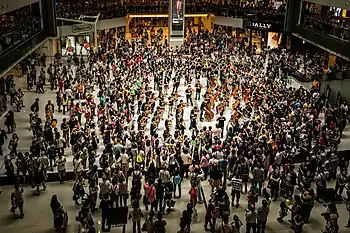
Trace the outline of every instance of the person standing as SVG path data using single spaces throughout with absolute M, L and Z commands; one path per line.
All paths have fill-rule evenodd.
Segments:
M 125 148 L 122 148 L 121 151 L 122 152 L 120 157 L 121 163 L 121 169 L 123 173 L 125 178 L 127 179 L 128 175 L 129 163 L 129 157 L 127 153 L 126 152 Z
M 167 222 L 163 219 L 163 215 L 160 211 L 159 213 L 158 211 L 157 218 L 154 223 L 154 229 L 156 233 L 164 233 L 166 232 L 166 228 L 165 228 L 167 224 Z
M 259 188 L 259 194 L 261 194 L 263 182 L 264 180 L 264 169 L 262 168 L 260 163 L 258 162 L 254 168 L 252 172 L 253 174 L 253 182 L 255 185 L 256 187 L 258 184 Z
M 273 169 L 272 173 L 270 173 L 269 178 L 269 184 L 271 191 L 271 198 L 273 198 L 273 201 L 277 201 L 278 197 L 279 189 L 280 177 L 280 173 L 278 168 L 274 169 Z
M 60 154 L 59 153 L 57 160 L 56 158 L 56 164 L 58 173 L 59 181 L 60 179 L 60 184 L 63 184 L 66 171 L 66 158 Z
M 221 138 L 223 138 L 224 132 L 224 128 L 226 119 L 223 115 L 223 112 L 221 112 L 219 117 L 217 119 L 218 124 L 217 122 L 217 128 L 221 129 Z
M 103 195 L 100 203 L 101 213 L 101 217 L 102 219 L 101 224 L 102 232 L 110 231 L 111 227 L 110 221 L 108 220 L 110 213 L 111 206 L 110 203 L 108 196 L 109 195 Z M 107 224 L 107 228 L 106 230 L 106 226 Z
M 219 168 L 221 172 L 223 175 L 223 180 L 222 185 L 225 186 L 226 186 L 227 178 L 228 161 L 228 160 L 226 155 L 224 155 L 223 158 L 220 159 L 218 165 L 219 163 Z
M 189 105 L 193 106 L 192 95 L 193 90 L 191 86 L 192 85 L 188 85 L 187 89 L 185 90 L 186 96 L 186 100 L 187 104 L 191 104 Z
M 14 132 L 15 125 L 14 112 L 11 110 L 9 110 L 7 114 L 5 116 L 5 120 L 4 124 L 7 126 L 8 132 L 6 133 L 10 134 Z
M 203 153 L 200 160 L 200 164 L 204 174 L 204 180 L 207 180 L 209 169 L 209 158 L 210 160 L 209 153 L 208 155 L 205 151 L 205 153 Z
M 311 213 L 312 210 L 314 206 L 315 197 L 314 192 L 312 188 L 307 189 L 309 190 L 303 192 L 301 197 L 303 204 L 303 214 L 305 223 L 308 223 Z
M 15 190 L 11 193 L 11 206 L 12 204 L 11 211 L 14 215 L 17 208 L 18 208 L 20 212 L 20 218 L 23 219 L 24 217 L 24 203 L 23 192 L 24 192 L 23 188 L 21 188 L 20 189 L 19 184 L 15 184 L 14 187 Z
M 231 193 L 232 198 L 231 205 L 233 208 L 234 204 L 234 200 L 236 197 L 236 206 L 234 207 L 238 208 L 239 206 L 240 195 L 242 188 L 242 179 L 239 178 L 239 175 L 235 174 L 231 181 L 232 192 Z
M 324 198 L 324 194 L 326 190 L 326 180 L 324 176 L 323 172 L 321 172 L 317 174 L 315 179 L 316 183 L 316 201 L 318 202 L 322 202 L 323 198 Z
M 198 80 L 195 85 L 196 92 L 195 96 L 195 100 L 199 100 L 198 101 L 200 100 L 201 92 L 202 84 L 201 86 L 200 80 Z
M 61 128 L 66 145 L 68 148 L 70 145 L 70 130 L 69 123 L 68 123 L 66 118 L 64 118 L 62 124 L 61 123 Z
M 263 233 L 265 232 L 268 215 L 270 210 L 269 209 L 269 202 L 265 199 L 262 200 L 262 205 L 258 208 L 257 213 L 257 229 L 258 233 Z
M 250 233 L 252 229 L 253 233 L 256 233 L 256 225 L 257 213 L 255 209 L 254 205 L 250 205 L 249 204 L 248 209 L 246 209 L 245 217 L 246 221 L 246 233 Z
M 138 200 L 134 200 L 134 202 L 132 204 L 132 208 L 129 214 L 129 219 L 132 219 L 133 225 L 133 233 L 141 233 L 141 218 L 144 217 L 144 216 L 139 206 L 139 202 Z
M 337 197 L 337 199 L 341 199 L 342 194 L 344 190 L 347 180 L 347 171 L 345 170 L 341 172 L 338 172 L 336 176 L 336 180 L 335 193 Z
M 345 227 L 350 228 L 350 201 L 347 201 L 346 206 L 346 208 L 348 212 L 348 221 L 346 225 L 345 226 Z

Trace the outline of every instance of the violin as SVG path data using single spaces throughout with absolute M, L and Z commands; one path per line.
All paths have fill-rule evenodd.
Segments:
M 232 105 L 232 109 L 234 110 L 239 106 L 240 102 L 238 99 L 235 99 L 235 101 Z

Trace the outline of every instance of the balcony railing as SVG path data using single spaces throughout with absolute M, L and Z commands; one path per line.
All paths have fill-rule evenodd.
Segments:
M 168 13 L 168 5 L 151 5 L 135 5 L 129 6 L 111 5 L 107 7 L 105 6 L 101 6 L 100 9 L 90 9 L 58 10 L 57 17 L 68 18 L 73 18 L 78 19 L 80 15 L 96 15 L 99 13 L 101 13 L 100 19 L 108 19 L 116 17 L 122 17 L 128 15 L 126 14 L 144 13 L 161 14 Z M 186 4 L 185 12 L 188 14 L 199 13 L 213 13 L 214 15 L 232 17 L 255 17 L 261 20 L 267 19 L 277 21 L 284 21 L 284 12 L 276 10 L 259 8 L 234 8 L 224 5 L 220 6 L 212 5 L 196 5 Z
M 350 43 L 347 43 L 341 40 L 335 38 L 329 35 L 323 33 L 315 29 L 307 27 L 301 25 L 297 25 L 295 28 L 294 32 L 306 40 L 314 42 L 317 45 L 325 49 L 327 49 L 331 51 L 337 55 L 344 58 L 345 59 L 350 59 Z
M 318 15 L 306 14 L 302 21 L 302 25 L 308 27 L 312 28 L 322 33 L 341 40 L 347 43 L 350 43 L 350 20 L 346 18 L 338 17 L 323 17 Z
M 0 65 L 1 63 L 0 70 L 0 74 L 2 73 L 9 67 L 20 59 L 22 58 L 22 56 L 28 52 L 36 46 L 46 38 L 45 31 L 41 31 L 26 40 L 14 46 L 10 49 L 8 50 L 4 53 L 0 55 Z

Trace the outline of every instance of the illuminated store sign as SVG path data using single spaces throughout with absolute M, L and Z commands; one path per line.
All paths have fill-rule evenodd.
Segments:
M 91 24 L 87 24 L 89 25 L 76 26 L 72 27 L 72 33 L 79 33 L 88 32 L 92 31 L 93 27 Z
M 255 28 L 266 29 L 270 29 L 272 26 L 272 24 L 268 23 L 255 22 L 251 22 L 251 26 Z

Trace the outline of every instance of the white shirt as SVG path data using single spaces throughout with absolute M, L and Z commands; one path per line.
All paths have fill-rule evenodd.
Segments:
M 125 148 L 131 149 L 130 148 L 132 147 L 132 144 L 130 140 L 128 138 L 125 143 Z
M 159 173 L 160 179 L 161 179 L 163 183 L 168 183 L 170 180 L 170 174 L 168 170 L 166 170 L 162 169 Z
M 121 154 L 120 159 L 121 157 L 121 163 L 124 164 L 128 164 L 129 157 L 126 153 L 122 153 L 124 154 Z
M 69 88 L 65 90 L 65 93 L 67 97 L 70 96 L 71 96 L 72 92 L 73 91 Z
M 209 161 L 210 166 L 211 165 L 215 163 L 216 164 L 218 164 L 218 160 L 215 158 L 211 158 Z
M 104 180 L 106 181 L 101 181 L 99 185 L 100 187 L 100 194 L 103 195 L 107 194 L 111 189 L 112 187 L 112 185 L 109 180 Z
M 181 156 L 183 161 L 185 165 L 189 165 L 192 164 L 192 158 L 189 153 L 183 153 L 185 154 L 181 154 L 183 155 Z
M 57 158 L 56 161 L 57 169 L 58 171 L 62 171 L 66 170 L 66 158 L 62 156 L 62 158 Z
M 81 164 L 81 159 L 74 159 L 73 161 L 74 171 L 77 172 L 81 172 L 83 169 L 82 162 Z

